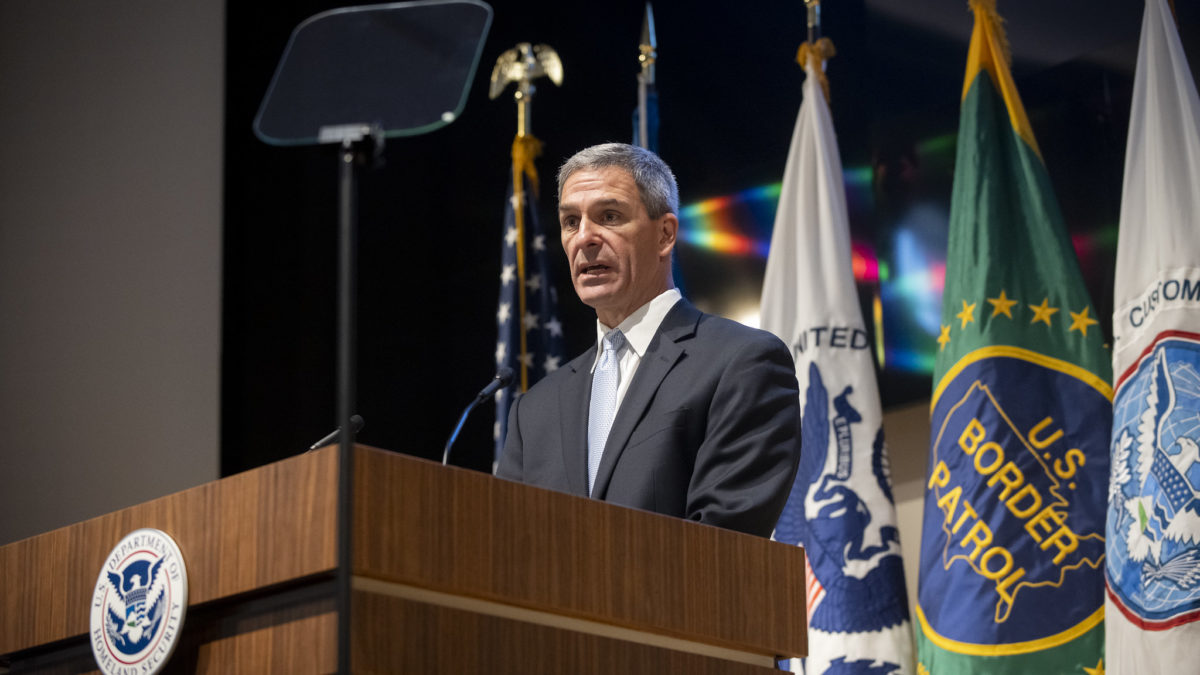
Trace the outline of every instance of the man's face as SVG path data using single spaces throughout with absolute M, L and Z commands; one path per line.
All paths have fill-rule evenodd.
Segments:
M 568 260 L 573 284 L 580 299 L 595 310 L 600 321 L 609 326 L 615 326 L 639 307 L 670 287 L 669 256 L 674 244 L 678 223 L 674 213 L 652 220 L 648 215 L 634 180 L 626 170 L 614 166 L 600 169 L 575 171 L 564 183 L 559 206 L 561 241 Z

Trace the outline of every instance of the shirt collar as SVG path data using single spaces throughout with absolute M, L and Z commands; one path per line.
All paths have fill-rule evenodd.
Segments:
M 670 288 L 636 310 L 616 327 L 622 331 L 630 348 L 641 358 L 648 348 L 651 340 L 669 311 L 682 297 L 678 289 Z M 597 339 L 598 351 L 602 351 L 601 339 L 612 329 L 597 320 Z

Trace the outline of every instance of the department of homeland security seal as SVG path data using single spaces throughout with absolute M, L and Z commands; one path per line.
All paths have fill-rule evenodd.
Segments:
M 162 670 L 177 644 L 187 608 L 187 575 L 183 557 L 174 539 L 158 529 L 139 529 L 127 535 L 112 549 L 97 580 L 91 606 L 90 635 L 91 647 L 100 671 L 106 675 L 152 675 Z

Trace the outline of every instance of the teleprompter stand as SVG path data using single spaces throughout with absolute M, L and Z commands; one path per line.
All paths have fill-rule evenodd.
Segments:
M 462 110 L 492 16 L 491 7 L 476 0 L 421 0 L 407 2 L 337 9 L 312 16 L 294 30 L 253 124 L 256 135 L 266 143 L 285 146 L 338 144 L 339 182 L 337 404 L 337 426 L 348 430 L 355 405 L 356 381 L 357 171 L 378 164 L 386 138 L 424 134 L 451 123 Z M 350 672 L 350 575 L 353 456 L 351 433 L 340 435 L 338 506 L 338 637 L 338 672 Z

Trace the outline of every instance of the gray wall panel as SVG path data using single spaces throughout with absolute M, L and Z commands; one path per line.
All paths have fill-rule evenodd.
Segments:
M 0 543 L 12 541 L 217 478 L 218 472 L 224 3 L 217 0 L 179 2 L 3 0 L 0 9 L 0 287 Z

